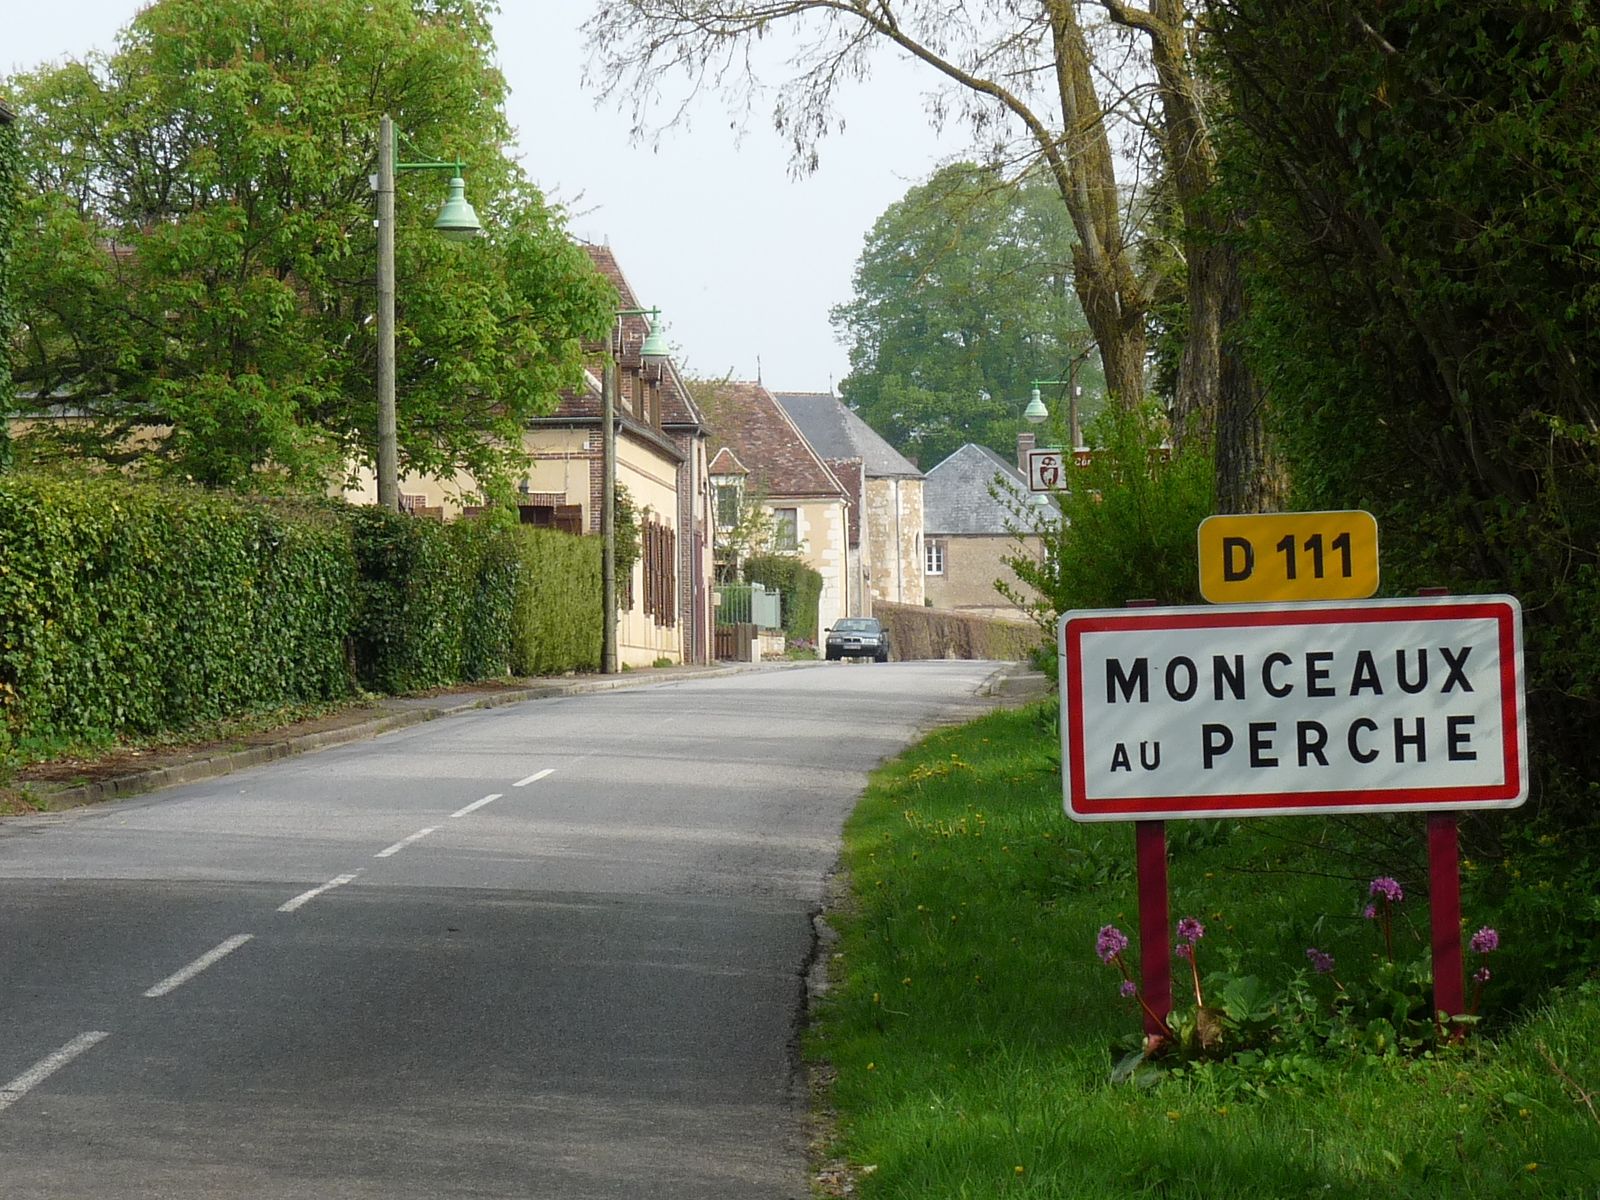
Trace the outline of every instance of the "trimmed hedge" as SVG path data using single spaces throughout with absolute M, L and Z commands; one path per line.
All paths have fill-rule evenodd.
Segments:
M 0 759 L 18 742 L 35 749 L 173 731 L 226 716 L 348 696 L 357 688 L 398 693 L 498 676 L 596 669 L 601 658 L 599 540 L 521 527 L 494 515 L 448 525 L 368 508 L 289 504 L 100 476 L 66 477 L 0 473 Z
M 351 691 L 343 647 L 352 619 L 356 566 L 346 527 L 331 514 L 111 479 L 0 474 L 0 739 L 98 741 L 119 733 L 149 734 L 258 707 L 341 697 Z
M 444 524 L 374 508 L 349 509 L 359 579 L 352 642 L 358 678 L 366 689 L 388 693 L 406 692 L 509 674 L 512 625 L 522 567 L 515 529 L 488 518 Z
M 925 607 L 874 601 L 872 611 L 889 632 L 894 658 L 898 660 L 925 659 L 966 659 L 1016 661 L 1028 660 L 1040 644 L 1041 634 L 1035 624 L 1010 621 Z
M 782 619 L 786 637 L 791 640 L 800 639 L 814 644 L 818 640 L 819 604 L 823 581 L 819 573 L 797 559 L 780 555 L 751 556 L 744 565 L 745 582 L 756 583 L 782 592 Z
M 602 551 L 599 537 L 579 537 L 555 531 L 519 527 L 520 584 L 510 626 L 512 672 L 518 675 L 552 675 L 577 670 L 599 670 L 601 655 L 602 631 Z
M 19 132 L 15 123 L 0 118 L 0 418 L 10 413 L 14 394 L 8 351 L 17 316 L 15 299 L 12 295 L 12 263 L 16 233 L 15 225 L 22 175 L 19 150 Z M 0 419 L 0 468 L 5 465 L 9 457 L 9 440 L 4 421 Z

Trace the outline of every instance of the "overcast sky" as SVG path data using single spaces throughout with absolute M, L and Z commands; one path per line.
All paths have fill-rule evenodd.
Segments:
M 660 306 L 681 363 L 697 374 L 757 377 L 776 390 L 824 391 L 848 372 L 847 352 L 834 338 L 827 311 L 849 297 L 852 269 L 868 228 L 885 207 L 962 146 L 954 136 L 938 140 L 926 124 L 919 93 L 927 81 L 914 67 L 885 57 L 873 82 L 847 94 L 847 133 L 823 144 L 820 171 L 800 181 L 789 179 L 785 149 L 763 111 L 755 114 L 741 143 L 719 104 L 696 112 L 691 128 L 665 134 L 658 150 L 628 145 L 626 117 L 610 105 L 598 109 L 580 82 L 585 56 L 578 28 L 594 0 L 504 0 L 496 25 L 501 67 L 510 84 L 509 117 L 519 132 L 524 166 L 541 187 L 572 209 L 571 230 L 580 237 L 610 243 L 644 304 Z M 116 32 L 143 6 L 139 0 L 48 0 L 42 3 L 10 3 L 0 31 L 0 73 L 113 46 Z

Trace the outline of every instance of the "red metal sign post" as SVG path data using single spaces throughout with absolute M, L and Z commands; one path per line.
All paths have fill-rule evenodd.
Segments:
M 1138 902 L 1139 910 L 1141 989 L 1146 1005 L 1144 1024 L 1148 1042 L 1155 1042 L 1165 1037 L 1167 1030 L 1164 1024 L 1172 1012 L 1171 940 L 1169 929 L 1169 893 L 1165 823 L 1161 821 L 1139 821 L 1135 825 Z
M 1427 826 L 1430 879 L 1430 911 L 1435 1013 L 1454 1018 L 1466 1011 L 1462 943 L 1459 856 L 1459 820 L 1453 813 L 1429 814 Z M 1440 596 L 1449 594 L 1446 588 L 1426 588 L 1418 590 L 1421 596 Z
M 1165 821 L 1141 821 L 1135 823 L 1136 861 L 1140 939 L 1141 990 L 1145 1000 L 1144 1024 L 1147 1041 L 1158 1042 L 1168 1032 L 1165 1023 L 1172 1012 L 1171 941 L 1169 934 L 1169 890 Z M 1127 601 L 1128 608 L 1154 607 L 1154 600 Z

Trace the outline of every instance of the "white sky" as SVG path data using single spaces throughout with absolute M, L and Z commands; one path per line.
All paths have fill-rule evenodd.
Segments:
M 827 310 L 849 297 L 852 270 L 866 233 L 879 213 L 963 145 L 955 134 L 940 141 L 926 124 L 920 94 L 932 81 L 910 65 L 886 58 L 872 82 L 848 93 L 843 106 L 848 131 L 822 145 L 820 171 L 801 181 L 790 180 L 784 144 L 771 129 L 767 110 L 751 114 L 748 133 L 739 142 L 720 103 L 711 100 L 694 115 L 691 128 L 665 133 L 658 150 L 628 145 L 626 117 L 611 104 L 598 109 L 579 81 L 585 58 L 579 28 L 594 0 L 504 0 L 496 25 L 501 67 L 510 84 L 509 117 L 519 133 L 525 168 L 540 186 L 571 209 L 570 226 L 575 235 L 610 244 L 643 303 L 660 307 L 681 365 L 693 373 L 753 378 L 758 374 L 775 390 L 825 390 L 849 371 L 845 348 L 835 341 Z M 113 48 L 115 34 L 142 6 L 138 0 L 9 0 L 0 30 L 0 74 L 32 67 L 48 59 Z

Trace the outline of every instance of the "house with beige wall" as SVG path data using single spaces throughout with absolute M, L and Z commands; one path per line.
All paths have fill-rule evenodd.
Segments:
M 850 542 L 850 507 L 848 493 L 839 479 L 808 442 L 770 391 L 759 383 L 734 382 L 706 391 L 701 402 L 709 432 L 710 472 L 718 500 L 717 522 L 724 531 L 733 528 L 745 506 L 755 504 L 765 515 L 771 552 L 793 554 L 822 575 L 818 632 L 860 608 L 851 580 L 856 573 Z
M 775 397 L 820 456 L 830 462 L 860 461 L 862 480 L 861 548 L 860 565 L 866 584 L 862 605 L 855 615 L 867 615 L 872 599 L 915 605 L 924 603 L 923 564 L 923 473 L 832 393 L 783 393 Z
M 651 328 L 647 317 L 632 315 L 619 318 L 615 342 L 618 388 L 615 413 L 617 481 L 635 510 L 640 536 L 639 556 L 628 575 L 618 578 L 619 613 L 617 643 L 619 666 L 648 666 L 657 661 L 710 662 L 712 650 L 711 581 L 712 499 L 704 421 L 673 361 L 646 360 L 640 351 Z M 585 348 L 588 365 L 581 387 L 562 394 L 554 412 L 530 421 L 521 442 L 529 464 L 517 483 L 518 509 L 523 523 L 597 536 L 600 532 L 604 469 L 601 376 L 606 347 L 601 342 Z M 446 479 L 406 474 L 399 483 L 402 507 L 419 514 L 452 519 L 481 504 L 479 483 L 465 474 Z M 617 290 L 619 309 L 643 308 L 609 247 L 584 245 L 592 260 Z M 377 489 L 368 470 L 343 495 L 354 503 L 375 501 Z
M 1037 594 L 1022 584 L 1006 560 L 1024 555 L 1039 558 L 1043 553 L 1042 540 L 1036 536 L 1019 538 L 1012 532 L 1022 524 L 1018 510 L 1036 505 L 1024 477 L 1010 462 L 985 446 L 967 443 L 928 472 L 924 482 L 924 577 L 926 594 L 933 607 L 1024 620 L 1024 612 L 997 589 L 1001 581 L 1018 593 L 1032 598 Z M 1055 513 L 1054 501 L 1049 501 L 1049 512 Z

